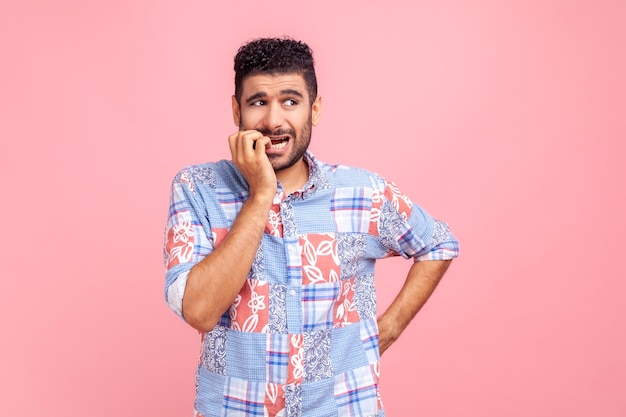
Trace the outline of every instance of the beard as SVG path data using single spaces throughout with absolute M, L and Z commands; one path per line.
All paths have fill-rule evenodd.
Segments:
M 277 129 L 273 131 L 266 129 L 256 129 L 265 136 L 281 136 L 290 135 L 291 149 L 288 155 L 267 155 L 270 162 L 275 172 L 277 172 L 291 167 L 300 161 L 307 150 L 310 144 L 312 129 L 312 120 L 310 116 L 303 126 L 300 134 L 298 137 L 293 129 Z M 240 114 L 240 130 L 244 130 L 244 127 L 241 121 L 242 119 Z

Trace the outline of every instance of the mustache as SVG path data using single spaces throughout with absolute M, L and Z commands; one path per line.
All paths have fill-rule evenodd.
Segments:
M 277 129 L 273 131 L 271 131 L 268 129 L 256 129 L 265 136 L 290 136 L 293 138 L 297 137 L 296 136 L 295 131 L 292 129 Z

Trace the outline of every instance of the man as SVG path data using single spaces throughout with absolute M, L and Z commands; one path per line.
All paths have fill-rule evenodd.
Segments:
M 196 416 L 385 416 L 378 389 L 380 356 L 399 336 L 431 294 L 454 257 L 458 256 L 458 244 L 445 223 L 436 221 L 404 195 L 390 182 L 365 170 L 321 163 L 308 150 L 312 129 L 320 120 L 322 100 L 318 95 L 312 52 L 306 44 L 287 38 L 257 39 L 241 47 L 235 58 L 235 93 L 232 99 L 233 120 L 240 130 L 228 137 L 232 160 L 191 166 L 179 172 L 173 182 L 169 218 L 165 236 L 166 298 L 171 308 L 202 335 L 202 346 L 196 377 Z M 394 255 L 414 259 L 403 287 L 384 315 L 377 318 L 374 279 L 374 260 Z

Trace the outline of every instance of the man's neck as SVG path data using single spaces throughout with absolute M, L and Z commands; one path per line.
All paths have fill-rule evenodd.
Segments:
M 303 157 L 299 162 L 288 168 L 277 172 L 276 175 L 277 179 L 284 189 L 286 195 L 288 195 L 304 186 L 308 179 L 309 175 L 309 166 Z

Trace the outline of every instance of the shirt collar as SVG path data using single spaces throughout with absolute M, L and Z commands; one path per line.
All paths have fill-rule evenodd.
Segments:
M 296 198 L 306 199 L 320 189 L 324 189 L 329 187 L 329 182 L 325 171 L 322 167 L 323 164 L 319 162 L 311 152 L 307 150 L 303 156 L 309 170 L 309 176 L 307 181 L 301 189 L 293 192 L 291 195 Z

